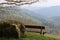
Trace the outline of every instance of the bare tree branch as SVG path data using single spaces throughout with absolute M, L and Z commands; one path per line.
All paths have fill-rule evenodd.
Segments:
M 6 0 L 7 2 L 0 3 L 0 5 L 6 4 L 11 5 L 13 5 L 14 4 L 18 6 L 28 4 L 32 4 L 39 1 L 40 0 L 29 0 L 31 1 L 27 0 L 28 1 L 24 0 Z

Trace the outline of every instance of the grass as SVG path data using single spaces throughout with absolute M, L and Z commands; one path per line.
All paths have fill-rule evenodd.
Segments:
M 47 36 L 43 36 L 38 33 L 34 33 L 28 32 L 27 34 L 26 32 L 24 38 L 14 39 L 16 38 L 7 38 L 9 39 L 5 38 L 0 38 L 0 40 L 58 40 L 60 39 L 52 38 Z

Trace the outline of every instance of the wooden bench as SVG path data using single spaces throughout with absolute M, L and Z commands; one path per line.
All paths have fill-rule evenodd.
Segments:
M 4 22 L 0 24 L 0 37 L 3 35 L 3 36 L 7 36 L 8 37 L 9 36 L 9 37 L 11 36 L 12 37 L 12 36 L 17 38 L 19 38 L 24 36 L 25 30 L 26 28 L 31 28 L 32 29 L 33 28 L 33 29 L 40 29 L 40 31 L 38 32 L 37 31 L 30 31 L 30 30 L 27 30 L 28 32 L 36 32 L 41 34 L 43 34 L 43 29 L 45 29 L 45 26 L 25 25 L 21 23 L 16 23 L 16 22 L 10 23 L 10 22 Z M 12 24 L 15 24 L 15 25 L 12 25 Z M 12 32 L 11 32 L 12 29 Z M 8 36 L 7 33 L 8 33 Z M 16 28 L 16 27 L 18 27 Z M 17 28 L 19 28 L 17 29 Z M 18 25 L 19 24 L 19 25 Z M 16 25 L 17 25 L 17 26 Z M 12 35 L 11 35 L 12 34 Z
M 41 26 L 29 25 L 25 25 L 25 29 L 26 27 L 28 30 L 26 31 L 28 32 L 34 32 L 38 33 L 43 34 L 43 29 L 45 29 L 45 26 Z M 35 31 L 31 30 L 30 31 L 28 28 L 33 29 L 40 29 L 40 31 L 39 32 L 34 30 Z

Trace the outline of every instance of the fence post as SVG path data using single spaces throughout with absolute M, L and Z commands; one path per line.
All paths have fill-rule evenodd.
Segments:
M 40 34 L 42 34 L 42 27 L 41 25 Z

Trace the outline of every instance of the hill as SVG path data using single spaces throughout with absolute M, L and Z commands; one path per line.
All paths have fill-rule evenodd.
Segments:
M 60 16 L 60 4 L 59 6 L 55 6 L 49 7 L 39 8 L 41 7 L 35 8 L 33 7 L 29 8 L 30 7 L 26 8 L 32 11 L 35 12 L 40 15 L 42 15 L 46 17 L 51 17 L 56 16 Z
M 52 16 L 54 17 L 50 17 L 48 20 L 55 25 L 53 26 L 59 29 L 60 29 L 60 16 Z
M 51 7 L 39 8 L 40 7 L 36 8 L 32 7 L 31 8 L 27 7 L 29 8 L 24 7 L 24 8 L 34 12 L 35 15 L 33 16 L 34 18 L 39 20 L 42 24 L 42 25 L 50 27 L 48 28 L 49 30 L 49 33 L 57 35 L 58 34 L 60 34 L 60 13 L 59 9 L 60 11 L 60 6 L 53 6 Z M 47 31 L 48 31 L 48 30 L 47 30 Z
M 30 25 L 28 24 L 36 25 L 40 25 L 40 22 L 36 19 L 32 18 L 31 15 L 28 15 L 30 14 L 20 9 L 19 11 L 17 8 L 13 8 L 5 7 L 6 8 L 1 8 L 0 11 L 0 20 L 6 21 L 7 20 L 14 20 L 19 21 L 25 24 L 26 24 Z
M 36 13 L 36 12 L 33 12 L 34 11 L 28 10 L 28 9 L 24 9 L 24 8 L 17 8 L 16 6 L 15 8 L 9 8 L 10 7 L 0 8 L 0 20 L 2 20 L 2 21 L 7 21 L 7 20 L 15 20 L 24 23 L 25 25 L 43 25 L 43 26 L 49 26 L 47 27 L 48 28 L 48 30 L 46 29 L 49 34 L 55 34 L 56 35 L 57 34 L 57 35 L 60 34 L 59 32 L 60 32 L 60 30 L 57 30 L 57 29 L 60 29 L 59 26 L 57 27 L 57 26 L 55 26 L 55 25 L 59 25 L 58 23 L 57 24 L 55 24 L 57 22 L 53 20 L 53 21 L 50 20 L 50 18 L 47 18 L 41 15 Z M 51 18 L 51 19 L 53 19 Z M 56 29 L 56 28 L 58 28 Z M 55 24 L 55 25 L 54 24 Z

